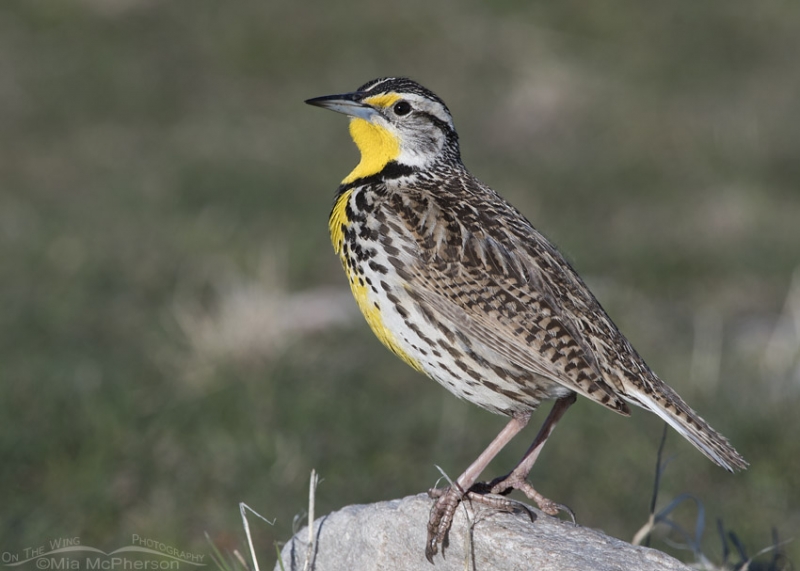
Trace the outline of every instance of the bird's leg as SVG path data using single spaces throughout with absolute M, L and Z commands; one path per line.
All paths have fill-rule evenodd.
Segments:
M 517 489 L 523 492 L 527 497 L 536 502 L 541 510 L 550 515 L 556 515 L 560 511 L 567 511 L 575 521 L 574 513 L 569 508 L 546 498 L 537 492 L 526 479 L 544 445 L 557 423 L 567 410 L 576 401 L 576 394 L 572 392 L 569 396 L 560 398 L 555 402 L 549 414 L 532 444 L 517 466 L 508 475 L 497 478 L 488 484 L 489 492 L 493 494 L 506 494 L 513 489 Z
M 453 516 L 458 505 L 476 481 L 480 474 L 503 447 L 520 431 L 528 424 L 530 413 L 513 417 L 499 434 L 470 466 L 461 474 L 453 485 L 443 489 L 433 489 L 429 491 L 429 496 L 437 498 L 432 508 L 429 520 L 426 550 L 426 558 L 433 563 L 433 557 L 438 551 L 438 547 L 443 541 L 452 523 Z M 479 495 L 469 493 L 470 497 L 480 497 Z

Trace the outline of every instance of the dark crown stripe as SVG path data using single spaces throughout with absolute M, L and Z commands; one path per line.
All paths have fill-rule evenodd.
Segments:
M 447 109 L 446 105 L 442 99 L 434 93 L 411 79 L 402 77 L 386 77 L 373 80 L 359 87 L 357 91 L 367 93 L 385 93 L 394 92 L 399 94 L 406 93 L 416 94 L 437 102 Z

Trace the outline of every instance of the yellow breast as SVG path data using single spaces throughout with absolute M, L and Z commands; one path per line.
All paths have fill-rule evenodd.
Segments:
M 387 299 L 377 299 L 376 295 L 372 294 L 363 277 L 359 275 L 356 268 L 349 266 L 345 244 L 345 229 L 351 225 L 347 217 L 347 205 L 353 193 L 353 189 L 349 189 L 337 198 L 329 219 L 329 226 L 334 249 L 339 256 L 350 284 L 351 290 L 359 308 L 373 332 L 383 344 L 405 362 L 417 370 L 422 371 L 421 365 L 401 347 L 392 331 L 386 327 L 381 311 L 389 311 L 391 302 Z

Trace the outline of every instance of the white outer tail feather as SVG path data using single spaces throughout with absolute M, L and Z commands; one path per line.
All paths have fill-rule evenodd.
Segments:
M 747 463 L 729 443 L 726 438 L 712 428 L 687 406 L 686 407 L 693 417 L 705 430 L 698 430 L 695 426 L 689 425 L 671 411 L 665 408 L 650 396 L 642 392 L 637 392 L 634 398 L 623 395 L 626 400 L 631 403 L 651 411 L 660 417 L 701 452 L 716 464 L 730 472 L 746 468 Z M 731 459 L 738 459 L 739 463 L 734 463 Z

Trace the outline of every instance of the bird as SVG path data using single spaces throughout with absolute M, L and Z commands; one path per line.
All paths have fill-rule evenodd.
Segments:
M 504 428 L 472 464 L 450 486 L 429 491 L 434 500 L 427 525 L 426 556 L 431 563 L 447 536 L 458 504 L 467 497 L 493 505 L 504 505 L 497 498 L 517 488 L 551 516 L 569 508 L 545 498 L 527 481 L 528 474 L 557 422 L 579 395 L 627 417 L 632 404 L 655 413 L 717 465 L 733 473 L 749 466 L 741 455 L 646 364 L 563 255 L 520 211 L 469 172 L 461 160 L 459 139 L 450 111 L 439 95 L 406 77 L 383 77 L 369 81 L 352 92 L 309 99 L 305 103 L 349 116 L 349 132 L 360 153 L 360 162 L 338 185 L 329 219 L 330 235 L 356 302 L 376 337 L 395 355 L 460 398 L 510 419 Z M 528 424 L 531 415 L 544 400 L 556 401 L 531 446 L 511 472 L 488 483 L 477 482 L 482 472 L 499 451 Z

